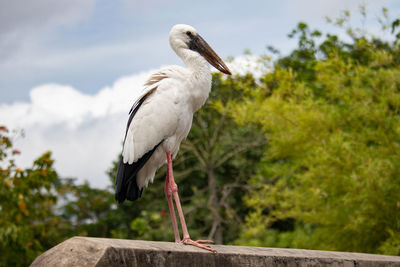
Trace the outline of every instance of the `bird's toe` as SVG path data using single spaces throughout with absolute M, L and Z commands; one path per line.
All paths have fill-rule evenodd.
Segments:
M 194 241 L 189 238 L 186 238 L 181 241 L 181 242 L 186 245 L 190 245 L 195 246 L 202 249 L 208 250 L 208 251 L 216 253 L 216 250 L 212 249 L 210 246 L 201 244 L 202 243 L 211 243 L 210 240 L 202 240 Z M 205 242 L 200 242 L 202 241 L 207 241 Z

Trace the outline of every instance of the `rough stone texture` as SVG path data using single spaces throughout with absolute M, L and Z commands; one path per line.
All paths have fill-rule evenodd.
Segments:
M 400 266 L 400 257 L 358 253 L 334 252 L 311 250 L 249 247 L 214 245 L 212 246 L 218 253 L 213 253 L 191 246 L 173 243 L 114 239 L 78 237 L 73 237 L 47 251 L 35 259 L 31 267 L 42 266 L 102 266 L 176 266 L 180 267 L 187 266 L 193 267 L 200 266 L 212 267 L 235 266 L 348 266 Z

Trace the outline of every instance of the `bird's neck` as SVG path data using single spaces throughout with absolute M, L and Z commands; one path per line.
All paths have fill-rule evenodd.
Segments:
M 193 73 L 201 75 L 209 75 L 211 74 L 209 65 L 207 61 L 199 54 L 190 50 L 183 50 L 185 51 L 181 51 L 180 55 L 179 55 L 182 59 L 187 68 L 193 71 Z
M 197 110 L 204 104 L 207 99 L 211 89 L 211 73 L 210 68 L 208 63 L 202 56 L 195 52 L 190 51 L 186 52 L 183 52 L 183 55 L 179 55 L 182 59 L 186 66 L 192 73 L 189 84 L 193 87 L 189 90 L 190 98 L 192 104 L 193 112 Z

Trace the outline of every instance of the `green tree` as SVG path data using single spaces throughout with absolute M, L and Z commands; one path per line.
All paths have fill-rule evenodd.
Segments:
M 73 236 L 77 235 L 81 236 L 110 237 L 112 229 L 117 226 L 113 221 L 113 218 L 116 207 L 112 192 L 108 189 L 103 189 L 93 188 L 86 182 L 81 185 L 75 185 L 75 179 L 64 179 L 63 181 L 62 190 L 59 190 L 60 194 L 63 198 L 63 202 L 61 215 L 64 221 L 70 225 L 65 234 L 67 236 Z
M 308 50 L 305 54 L 294 52 L 289 56 L 278 61 L 273 72 L 265 74 L 261 80 L 269 89 L 253 91 L 252 96 L 239 101 L 232 101 L 227 108 L 239 124 L 260 123 L 263 127 L 268 146 L 258 172 L 251 178 L 252 191 L 246 195 L 246 205 L 251 209 L 240 237 L 235 243 L 246 245 L 290 247 L 395 254 L 400 255 L 400 203 L 399 199 L 400 185 L 400 156 L 398 152 L 400 145 L 400 90 L 399 46 L 396 41 L 384 41 L 353 33 L 361 31 L 348 31 L 353 39 L 352 43 L 345 43 L 329 33 L 318 47 L 312 40 L 315 36 L 321 37 L 321 33 L 308 35 L 308 25 L 299 24 L 300 39 L 297 51 Z
M 53 162 L 50 152 L 46 152 L 33 162 L 32 167 L 24 170 L 16 166 L 13 157 L 21 152 L 13 148 L 12 140 L 6 127 L 0 125 L 0 163 L 1 163 L 0 176 L 0 266 L 26 266 L 32 262 L 34 258 L 46 249 L 56 244 L 61 240 L 57 230 L 59 226 L 60 220 L 55 214 L 55 207 L 57 200 L 57 196 L 56 187 L 58 183 L 58 176 L 56 172 L 53 168 Z

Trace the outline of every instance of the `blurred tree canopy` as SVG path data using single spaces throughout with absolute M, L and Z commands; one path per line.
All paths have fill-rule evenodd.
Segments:
M 238 101 L 231 101 L 226 109 L 240 124 L 257 123 L 262 125 L 268 144 L 259 171 L 251 179 L 252 190 L 246 197 L 246 205 L 251 209 L 240 238 L 234 243 L 244 245 L 290 247 L 392 254 L 400 255 L 400 126 L 400 95 L 399 34 L 395 35 L 388 41 L 370 37 L 359 29 L 346 28 L 352 40 L 349 44 L 340 40 L 338 36 L 328 34 L 323 37 L 319 31 L 311 31 L 305 23 L 300 23 L 290 36 L 299 38 L 298 48 L 289 55 L 278 60 L 273 72 L 265 74 L 261 79 L 268 89 L 254 91 L 251 97 Z M 399 23 L 396 19 L 389 28 L 395 34 Z M 349 14 L 344 17 L 338 25 L 344 24 Z
M 46 249 L 60 241 L 60 237 L 58 234 L 58 227 L 61 227 L 59 218 L 54 213 L 57 200 L 57 195 L 56 188 L 59 178 L 52 166 L 53 162 L 50 152 L 46 152 L 33 162 L 32 167 L 24 170 L 17 167 L 14 162 L 13 156 L 17 155 L 21 152 L 13 148 L 12 135 L 5 126 L 0 126 L 0 160 L 1 164 L 0 173 L 0 213 L 0 266 L 26 266 L 30 264 L 34 258 Z
M 216 243 L 367 252 L 400 255 L 400 74 L 400 19 L 389 20 L 388 10 L 384 9 L 378 22 L 389 37 L 384 39 L 369 35 L 365 29 L 353 28 L 349 23 L 350 14 L 346 11 L 339 19 L 327 19 L 331 23 L 342 28 L 351 37 L 344 40 L 337 35 L 313 30 L 305 23 L 300 23 L 288 36 L 298 40 L 298 45 L 289 55 L 281 56 L 273 46 L 268 49 L 277 57 L 272 63 L 267 57 L 260 57 L 260 65 L 274 65 L 258 79 L 251 74 L 226 77 L 217 73 L 213 74 L 213 89 L 206 105 L 195 114 L 193 126 L 174 163 L 174 170 L 189 230 L 193 238 L 214 239 Z M 54 169 L 51 153 L 47 152 L 34 161 L 31 167 L 23 170 L 15 165 L 14 160 L 20 152 L 12 147 L 13 134 L 0 125 L 0 266 L 25 266 L 45 250 L 74 235 L 168 241 L 173 241 L 173 232 L 164 193 L 165 169 L 159 170 L 154 181 L 137 201 L 118 205 L 114 199 L 114 181 L 118 160 L 112 163 L 108 172 L 110 186 L 104 189 L 94 188 L 87 183 L 77 185 L 74 179 L 60 178 Z M 366 14 L 365 8 L 361 8 L 361 14 Z

